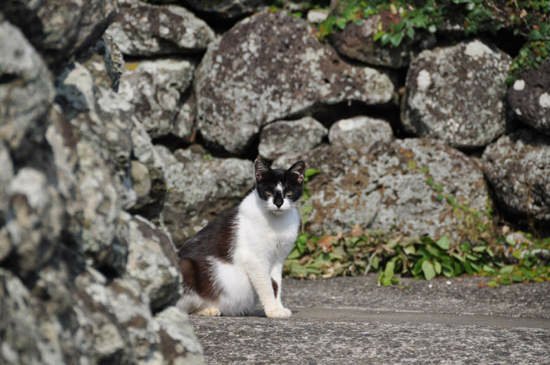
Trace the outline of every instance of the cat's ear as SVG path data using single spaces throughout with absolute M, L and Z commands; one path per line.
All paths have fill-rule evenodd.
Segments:
M 304 181 L 305 163 L 304 161 L 300 160 L 292 165 L 288 170 L 289 173 L 297 175 L 297 179 L 298 183 L 302 183 Z
M 254 163 L 255 169 L 255 177 L 257 182 L 260 182 L 264 178 L 266 173 L 269 171 L 269 167 L 265 160 L 264 161 L 261 157 L 257 157 Z

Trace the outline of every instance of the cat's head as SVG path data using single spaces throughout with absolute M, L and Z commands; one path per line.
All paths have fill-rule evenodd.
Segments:
M 304 161 L 299 161 L 295 163 L 287 170 L 281 169 L 271 169 L 269 165 L 261 158 L 257 158 L 255 162 L 255 170 L 256 188 L 259 198 L 265 202 L 266 209 L 276 214 L 284 212 L 294 207 L 303 192 L 303 188 L 305 165 Z

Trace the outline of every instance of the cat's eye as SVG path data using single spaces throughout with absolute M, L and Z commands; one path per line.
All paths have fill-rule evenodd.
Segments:
M 265 194 L 267 197 L 271 197 L 274 195 L 270 192 L 265 192 Z
M 285 193 L 285 196 L 288 197 L 292 197 L 294 195 L 292 191 L 289 191 Z

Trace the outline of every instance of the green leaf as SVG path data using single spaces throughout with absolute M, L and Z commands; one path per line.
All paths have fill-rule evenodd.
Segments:
M 422 270 L 426 279 L 426 280 L 430 280 L 435 277 L 436 274 L 434 268 L 433 264 L 429 261 L 427 260 L 423 262 L 422 266 Z
M 347 22 L 348 21 L 344 18 L 338 18 L 336 21 L 336 26 L 340 29 L 342 30 L 345 29 Z
M 441 264 L 437 261 L 435 259 L 434 263 L 434 267 L 436 274 L 441 274 L 442 268 Z
M 404 248 L 403 250 L 406 254 L 411 255 L 416 253 L 415 245 L 409 245 L 405 247 Z
M 509 274 L 513 271 L 514 267 L 513 265 L 509 265 L 502 267 L 499 271 L 500 274 Z
M 446 236 L 442 236 L 436 243 L 440 248 L 444 250 L 448 250 L 450 246 L 450 242 L 448 237 Z

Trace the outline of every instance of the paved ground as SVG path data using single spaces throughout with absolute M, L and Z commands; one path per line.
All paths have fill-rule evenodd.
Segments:
M 402 287 L 377 288 L 375 276 L 357 278 L 342 278 L 313 281 L 285 280 L 282 300 L 295 313 L 290 319 L 274 320 L 263 317 L 260 310 L 258 316 L 209 318 L 190 316 L 202 344 L 208 364 L 418 364 L 550 364 L 550 283 L 538 284 L 525 284 L 494 288 L 483 287 L 483 280 L 474 278 L 425 281 L 405 280 Z

